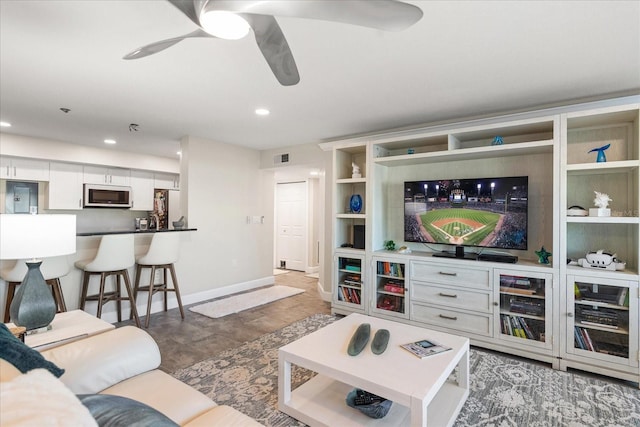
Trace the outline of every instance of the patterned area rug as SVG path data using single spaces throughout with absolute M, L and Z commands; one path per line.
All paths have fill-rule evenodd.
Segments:
M 640 392 L 637 388 L 569 372 L 558 371 L 541 365 L 525 362 L 489 352 L 473 349 L 470 355 L 471 389 L 470 395 L 454 425 L 458 427 L 477 426 L 498 427 L 597 426 L 640 426 Z M 333 316 L 318 314 L 266 335 L 172 374 L 177 378 L 201 391 L 219 404 L 227 404 L 252 417 L 267 426 L 303 426 L 303 424 L 277 410 L 277 349 L 336 320 Z M 313 373 L 293 366 L 294 387 L 306 381 Z

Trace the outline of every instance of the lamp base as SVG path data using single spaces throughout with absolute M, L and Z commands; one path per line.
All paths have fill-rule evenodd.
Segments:
M 29 331 L 35 329 L 46 327 L 51 323 L 55 316 L 57 307 L 49 287 L 46 283 L 39 269 L 41 261 L 26 262 L 28 269 L 27 273 L 16 293 L 10 307 L 10 315 L 12 322 L 18 326 L 23 326 Z

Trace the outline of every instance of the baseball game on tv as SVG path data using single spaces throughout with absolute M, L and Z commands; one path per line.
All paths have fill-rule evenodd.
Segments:
M 404 183 L 404 237 L 407 242 L 433 243 L 475 247 L 527 250 L 528 180 L 528 176 L 512 177 L 415 181 Z

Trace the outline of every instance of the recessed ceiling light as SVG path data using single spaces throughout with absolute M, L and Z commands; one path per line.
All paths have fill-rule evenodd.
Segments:
M 0 123 L 0 127 L 11 127 L 11 124 L 8 122 L 1 121 Z
M 106 139 L 105 138 L 104 143 L 109 144 L 116 144 L 116 141 L 112 139 Z
M 259 108 L 255 110 L 255 114 L 263 116 L 269 115 L 270 113 L 269 109 Z

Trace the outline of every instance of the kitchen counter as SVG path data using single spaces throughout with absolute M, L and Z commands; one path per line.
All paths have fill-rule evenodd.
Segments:
M 153 229 L 145 230 L 114 230 L 102 231 L 98 230 L 94 231 L 76 232 L 77 237 L 94 236 L 110 235 L 123 234 L 151 234 L 161 232 L 178 232 L 193 231 L 197 231 L 197 228 L 185 228 L 183 229 L 167 229 L 157 230 Z

